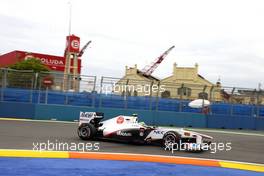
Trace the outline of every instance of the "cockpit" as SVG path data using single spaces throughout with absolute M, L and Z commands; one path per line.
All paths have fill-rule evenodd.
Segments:
M 124 116 L 124 119 L 125 123 L 138 123 L 138 117 L 132 116 Z

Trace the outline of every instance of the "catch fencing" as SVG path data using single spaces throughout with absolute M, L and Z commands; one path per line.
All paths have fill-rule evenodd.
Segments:
M 187 112 L 198 113 L 202 113 L 202 109 L 189 108 L 188 104 L 191 100 L 199 98 L 204 99 L 208 99 L 212 104 L 209 110 L 208 114 L 227 115 L 234 115 L 256 117 L 264 117 L 263 91 L 259 89 L 240 88 L 230 87 L 201 85 L 193 84 L 171 83 L 154 80 L 144 80 L 124 79 L 108 77 L 104 77 L 98 78 L 95 76 L 80 75 L 76 77 L 72 75 L 66 75 L 54 72 L 45 72 L 35 73 L 32 71 L 21 71 L 2 68 L 0 71 L 0 102 L 22 102 L 38 104 L 55 104 L 68 105 L 83 106 L 99 108 L 113 108 L 132 109 L 156 111 Z

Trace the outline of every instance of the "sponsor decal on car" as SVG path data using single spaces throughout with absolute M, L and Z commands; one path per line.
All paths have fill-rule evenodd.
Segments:
M 156 134 L 160 134 L 163 135 L 164 133 L 164 131 L 156 130 L 152 131 Z
M 117 131 L 116 135 L 117 134 L 119 136 L 128 136 L 126 137 L 131 136 L 132 136 L 132 133 L 125 132 L 121 131 Z
M 84 112 L 80 111 L 80 120 L 89 119 L 91 119 L 93 117 L 94 113 L 92 112 Z
M 84 112 L 80 111 L 80 117 L 89 118 L 91 118 L 92 117 L 94 113 L 92 112 Z

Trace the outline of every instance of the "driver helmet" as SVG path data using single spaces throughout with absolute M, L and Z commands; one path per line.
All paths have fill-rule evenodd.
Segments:
M 140 125 L 145 126 L 147 125 L 143 122 L 139 122 Z

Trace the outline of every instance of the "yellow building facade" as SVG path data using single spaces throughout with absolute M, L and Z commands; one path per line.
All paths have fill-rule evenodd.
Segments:
M 153 93 L 152 88 L 156 88 L 155 89 L 157 92 L 159 82 L 160 80 L 159 79 L 152 76 L 147 76 L 142 73 L 137 67 L 137 65 L 133 66 L 135 67 L 130 67 L 126 66 L 125 72 L 125 76 L 124 76 L 117 82 L 115 87 L 116 87 L 114 92 L 117 94 L 127 95 L 132 96 L 153 96 Z
M 161 80 L 160 81 L 161 85 L 165 85 L 165 87 L 166 91 L 161 94 L 161 97 L 170 98 L 176 98 L 192 100 L 199 98 L 204 99 L 202 98 L 216 101 L 220 101 L 222 100 L 221 95 L 221 84 L 222 83 L 218 82 L 214 84 L 207 80 L 197 72 L 199 67 L 196 63 L 194 67 L 178 67 L 176 63 L 174 63 L 173 68 L 173 73 L 172 75 Z
M 173 66 L 173 74 L 170 76 L 163 79 L 159 79 L 152 76 L 148 76 L 143 74 L 140 70 L 139 71 L 136 64 L 134 67 L 126 67 L 126 69 L 124 77 L 120 79 L 117 83 L 117 85 L 121 86 L 127 86 L 126 88 L 115 92 L 119 94 L 123 94 L 134 96 L 157 96 L 165 98 L 193 99 L 202 98 L 217 101 L 221 101 L 221 86 L 220 82 L 214 84 L 204 78 L 198 74 L 198 63 L 193 67 L 178 67 L 176 63 Z

